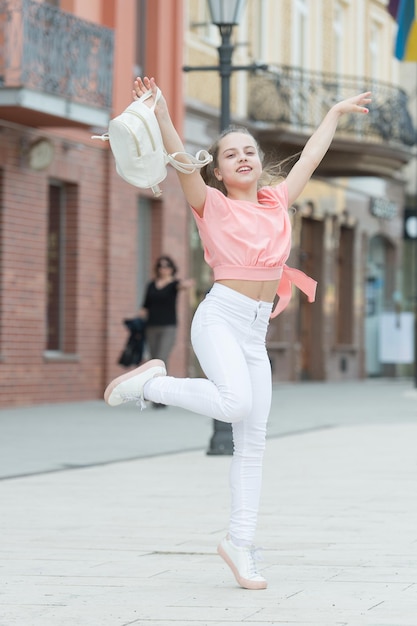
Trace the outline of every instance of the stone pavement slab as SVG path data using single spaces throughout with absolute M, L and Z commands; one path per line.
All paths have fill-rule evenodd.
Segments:
M 195 451 L 2 481 L 0 485 L 1 516 L 0 521 L 0 626 L 170 626 L 234 626 L 238 624 L 296 626 L 417 626 L 417 420 L 397 423 L 379 423 L 326 428 L 268 440 L 266 455 L 258 541 L 264 548 L 261 566 L 270 586 L 265 591 L 241 590 L 214 549 L 226 530 L 229 506 L 228 477 L 230 457 L 213 457 Z

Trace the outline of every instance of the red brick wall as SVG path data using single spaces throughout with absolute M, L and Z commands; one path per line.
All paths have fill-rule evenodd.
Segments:
M 112 156 L 107 145 L 90 139 L 90 130 L 72 130 L 64 128 L 36 130 L 29 115 L 26 126 L 19 126 L 0 120 L 0 170 L 3 183 L 0 200 L 0 406 L 6 406 L 100 398 L 108 381 L 123 371 L 116 362 L 127 338 L 122 320 L 137 308 L 138 210 L 139 193 L 152 197 L 150 192 L 135 189 L 117 176 Z M 65 309 L 67 333 L 62 354 L 45 353 L 46 342 L 48 189 L 52 181 L 62 183 L 66 187 L 68 212 L 67 216 L 66 285 L 67 300 Z M 148 72 L 156 76 L 163 86 L 177 128 L 181 130 L 184 111 L 182 85 L 182 0 L 171 0 L 167 19 L 165 2 L 157 0 L 149 5 L 147 58 L 151 60 Z M 175 257 L 182 277 L 189 277 L 188 230 L 190 217 L 174 171 L 169 171 L 161 201 L 156 202 L 152 212 L 153 230 L 152 257 L 165 252 Z M 136 2 L 125 0 L 97 12 L 115 31 L 113 99 L 115 116 L 130 102 L 136 38 Z M 189 339 L 189 310 L 187 294 L 180 295 L 178 340 L 169 367 L 175 375 L 186 375 L 188 371 Z M 30 168 L 27 156 L 28 145 L 41 136 L 49 138 L 54 148 L 54 157 L 47 169 L 36 171 Z M 78 14 L 79 3 L 67 0 L 62 8 Z
M 94 397 L 99 385 L 98 372 L 90 365 L 102 360 L 102 348 L 98 342 L 102 302 L 103 268 L 103 227 L 101 215 L 94 209 L 102 200 L 101 178 L 102 154 L 95 150 L 81 149 L 75 144 L 64 149 L 62 141 L 50 136 L 56 154 L 48 170 L 36 171 L 30 169 L 26 157 L 21 151 L 21 146 L 33 140 L 33 133 L 8 129 L 3 131 L 3 139 L 7 144 L 7 152 L 2 154 L 1 163 L 5 181 L 2 200 L 3 235 L 2 240 L 2 292 L 0 364 L 0 402 L 2 406 Z M 69 190 L 77 189 L 79 222 L 77 231 L 74 224 L 69 223 L 67 233 L 76 236 L 78 240 L 77 249 L 67 248 L 70 260 L 66 277 L 67 289 L 77 296 L 76 310 L 67 310 L 69 335 L 64 344 L 76 348 L 55 359 L 46 357 L 47 246 L 48 191 L 51 178 L 69 184 Z M 84 314 L 83 293 L 89 298 L 88 315 Z M 75 201 L 69 192 L 69 205 Z
M 126 332 L 122 324 L 127 312 L 136 309 L 137 205 L 139 192 L 116 176 L 112 154 L 102 145 L 63 139 L 51 133 L 44 133 L 54 145 L 54 159 L 46 170 L 32 171 L 20 148 L 36 138 L 35 132 L 6 127 L 2 131 L 2 150 L 0 158 L 3 186 L 1 197 L 1 240 L 0 405 L 5 406 L 101 398 L 105 386 L 110 379 L 122 371 L 116 362 L 126 338 Z M 69 295 L 67 303 L 74 303 L 65 311 L 68 334 L 65 338 L 65 351 L 61 354 L 46 354 L 47 249 L 48 188 L 51 180 L 67 184 L 68 223 L 66 290 Z M 163 199 L 155 215 L 155 255 L 167 250 L 175 256 L 184 276 L 188 274 L 188 213 L 174 173 L 170 172 L 164 187 Z M 186 299 L 182 298 L 180 314 L 181 326 L 172 367 L 173 373 L 184 375 L 187 370 L 188 338 L 188 308 Z

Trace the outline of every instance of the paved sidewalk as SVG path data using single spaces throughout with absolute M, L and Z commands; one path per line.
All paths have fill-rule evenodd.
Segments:
M 132 403 L 111 409 L 101 399 L 93 401 L 43 405 L 5 409 L 0 409 L 0 479 L 16 477 L 45 472 L 66 470 L 183 451 L 207 450 L 214 426 L 211 419 L 173 407 L 157 411 L 149 409 L 142 412 Z M 272 407 L 268 427 L 269 438 L 335 426 L 402 421 L 415 422 L 417 415 L 417 391 L 410 380 L 376 380 L 324 383 L 277 384 L 273 387 Z
M 292 411 L 293 428 L 270 434 L 267 446 L 258 541 L 264 548 L 261 566 L 270 586 L 264 591 L 240 590 L 226 566 L 214 551 L 226 531 L 229 503 L 227 476 L 231 457 L 207 456 L 200 449 L 88 467 L 15 478 L 0 482 L 0 577 L 0 626 L 167 626 L 173 624 L 191 626 L 283 625 L 290 626 L 417 626 L 417 394 L 405 383 L 346 386 L 344 395 L 339 385 L 283 386 L 274 395 L 273 430 L 277 413 Z M 316 423 L 304 421 L 309 409 Z M 168 421 L 168 411 L 157 419 Z

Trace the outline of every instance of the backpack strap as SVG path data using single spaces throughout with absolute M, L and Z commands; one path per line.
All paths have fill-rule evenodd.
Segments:
M 180 172 L 186 174 L 190 174 L 203 167 L 209 164 L 213 159 L 212 155 L 211 155 L 205 150 L 201 150 L 197 152 L 195 157 L 187 152 L 176 152 L 172 154 L 166 154 L 166 158 L 167 162 Z M 186 156 L 189 162 L 185 162 L 179 161 L 175 158 L 179 155 Z
M 151 111 L 154 111 L 155 107 L 161 96 L 161 91 L 158 87 L 155 99 L 153 104 L 150 108 Z M 143 94 L 138 100 L 139 102 L 143 102 L 144 101 L 153 95 L 153 94 L 152 90 L 149 90 Z
M 109 140 L 109 136 L 108 132 L 107 132 L 100 135 L 95 135 L 91 136 L 91 139 L 99 139 L 103 141 L 107 141 Z

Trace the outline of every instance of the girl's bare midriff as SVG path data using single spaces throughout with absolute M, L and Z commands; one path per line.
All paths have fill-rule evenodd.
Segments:
M 273 302 L 278 287 L 279 281 L 275 280 L 269 281 L 253 281 L 247 280 L 225 279 L 215 281 L 226 286 L 248 297 L 258 301 Z

